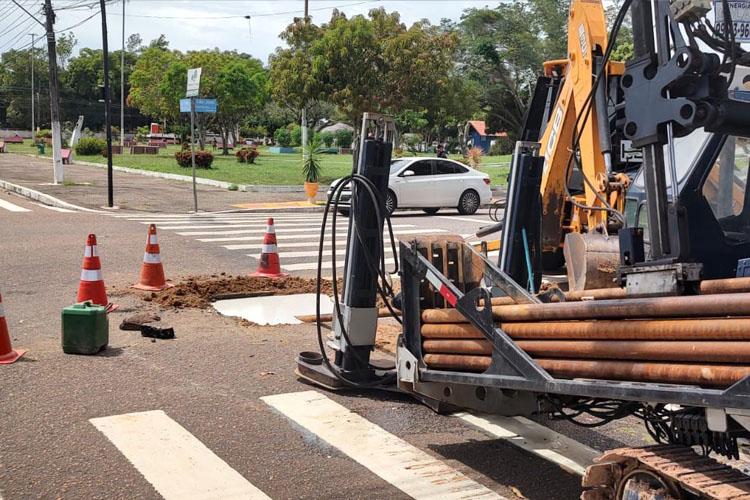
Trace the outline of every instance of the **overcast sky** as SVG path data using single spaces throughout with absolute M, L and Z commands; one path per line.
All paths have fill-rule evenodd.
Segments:
M 173 49 L 186 50 L 213 48 L 242 51 L 251 54 L 266 63 L 269 54 L 282 44 L 277 35 L 292 21 L 293 17 L 303 15 L 304 0 L 128 0 L 126 6 L 126 35 L 138 32 L 146 43 L 164 33 Z M 329 20 L 333 9 L 337 8 L 348 15 L 365 14 L 372 8 L 383 7 L 389 11 L 398 11 L 407 26 L 424 18 L 438 24 L 442 18 L 458 19 L 466 8 L 498 5 L 498 1 L 474 0 L 310 0 L 310 14 L 317 25 Z M 58 31 L 83 21 L 94 13 L 87 5 L 95 4 L 98 12 L 98 3 L 91 0 L 53 0 L 53 4 L 58 11 L 58 18 L 54 29 Z M 78 47 L 101 47 L 101 28 L 99 16 L 95 16 L 72 30 L 79 41 Z M 121 44 L 122 2 L 115 1 L 107 4 L 110 50 L 117 50 Z M 37 6 L 40 2 L 29 0 L 29 4 Z M 10 1 L 0 0 L 0 7 Z M 0 36 L 0 46 L 5 41 Z M 252 20 L 244 19 L 249 14 Z M 0 32 L 3 25 L 0 20 Z

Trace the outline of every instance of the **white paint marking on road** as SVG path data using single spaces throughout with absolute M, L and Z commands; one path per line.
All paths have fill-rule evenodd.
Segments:
M 40 203 L 34 203 L 34 204 L 46 209 L 63 213 L 77 213 L 76 211 L 58 207 L 51 206 Z
M 453 415 L 493 436 L 506 440 L 510 443 L 558 465 L 565 470 L 571 473 L 582 475 L 587 467 L 593 463 L 593 459 L 602 453 L 524 417 L 506 417 L 495 415 L 476 415 L 468 413 L 457 413 Z
M 30 212 L 31 210 L 25 208 L 14 204 L 5 200 L 1 199 L 0 200 L 0 208 L 2 208 L 12 212 Z
M 151 223 L 163 223 L 165 224 L 178 223 L 182 221 L 189 222 L 235 221 L 267 221 L 268 218 L 272 218 L 275 220 L 305 220 L 318 219 L 322 220 L 322 215 L 317 214 L 280 216 L 272 215 L 245 215 L 240 214 L 236 215 L 226 215 L 205 217 L 197 216 L 170 217 L 162 218 L 156 216 L 142 217 L 131 217 L 127 219 L 133 221 Z
M 265 224 L 236 224 L 229 226 L 183 226 L 173 227 L 159 226 L 163 229 L 179 230 L 190 229 L 216 229 L 239 228 L 254 228 L 252 229 L 244 229 L 240 231 L 192 231 L 185 233 L 176 233 L 182 236 L 201 236 L 229 234 L 248 234 L 258 233 L 265 234 L 267 225 Z M 320 234 L 320 227 L 313 223 L 308 222 L 301 224 L 294 223 L 290 224 L 275 223 L 274 226 L 277 232 L 295 233 L 312 231 Z M 412 224 L 397 224 L 392 227 L 404 228 L 415 227 Z
M 298 242 L 286 241 L 279 244 L 281 250 L 293 248 L 298 248 L 302 247 L 309 248 L 319 248 L 319 235 L 316 241 L 310 241 Z M 261 242 L 256 244 L 249 244 L 227 245 L 222 247 L 229 250 L 257 250 L 262 248 Z M 348 240 L 344 237 L 336 240 L 337 247 L 345 247 Z M 324 248 L 330 249 L 331 245 L 330 240 L 326 240 L 324 244 Z
M 280 249 L 279 254 L 283 259 L 291 259 L 311 257 L 318 257 L 318 250 L 310 251 L 301 251 L 297 252 L 281 251 Z M 332 252 L 329 245 L 326 245 L 327 249 L 324 249 L 323 256 L 331 256 Z M 347 249 L 341 248 L 336 250 L 336 255 L 345 255 Z M 389 247 L 385 249 L 385 254 L 388 256 L 392 256 L 392 252 Z M 257 257 L 257 254 L 248 254 L 248 256 L 253 257 Z M 286 248 L 289 248 L 288 244 Z
M 489 225 L 494 222 L 490 220 L 482 220 L 476 219 L 460 216 L 447 216 L 439 215 L 434 217 L 443 219 L 456 220 L 466 222 L 466 221 L 480 223 L 485 225 Z
M 167 500 L 240 498 L 247 499 L 266 499 L 270 498 L 243 477 L 179 424 L 173 420 L 161 410 L 90 419 L 91 423 L 104 434 L 159 493 Z
M 317 270 L 318 266 L 317 261 L 315 262 L 302 263 L 283 265 L 281 266 L 283 270 L 290 271 Z M 322 262 L 321 269 L 332 269 L 332 264 L 330 260 Z M 344 259 L 337 259 L 337 269 L 343 269 L 344 263 Z M 385 262 L 386 266 L 394 264 L 394 259 L 386 257 Z M 283 259 L 285 254 L 280 253 L 281 258 Z M 249 256 L 257 258 L 254 254 Z
M 245 237 L 200 238 L 196 241 L 205 242 L 218 242 L 241 241 L 257 241 L 259 237 L 262 237 L 264 233 L 262 232 L 255 236 Z M 394 231 L 394 235 L 405 234 L 426 234 L 445 233 L 448 231 L 441 229 L 416 229 L 412 230 Z M 315 238 L 319 239 L 319 234 L 310 233 L 306 235 L 289 235 L 296 239 L 298 238 Z M 188 235 L 185 233 L 176 233 L 182 235 Z M 279 245 L 284 245 L 280 240 Z M 385 233 L 386 238 L 389 233 Z
M 497 499 L 502 497 L 458 471 L 439 459 L 435 458 L 316 391 L 301 392 L 261 397 L 263 401 L 297 424 L 339 450 L 406 494 L 416 499 Z

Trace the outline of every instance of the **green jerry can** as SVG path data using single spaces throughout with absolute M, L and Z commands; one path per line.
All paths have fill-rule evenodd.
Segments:
M 95 354 L 108 346 L 109 334 L 109 325 L 106 307 L 95 305 L 90 302 L 82 302 L 62 309 L 62 348 L 64 353 L 71 354 Z

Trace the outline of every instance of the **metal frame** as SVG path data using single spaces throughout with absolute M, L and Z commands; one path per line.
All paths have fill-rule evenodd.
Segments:
M 537 393 L 659 403 L 679 404 L 684 406 L 714 408 L 750 409 L 750 376 L 724 390 L 703 388 L 698 386 L 615 381 L 592 379 L 556 379 L 543 369 L 504 332 L 494 325 L 488 288 L 495 285 L 515 299 L 529 298 L 528 293 L 494 265 L 467 245 L 464 251 L 471 252 L 484 263 L 485 272 L 483 278 L 486 288 L 480 287 L 463 294 L 423 256 L 417 250 L 416 245 L 408 245 L 402 242 L 400 246 L 402 277 L 404 338 L 403 345 L 419 363 L 418 369 L 411 377 L 416 389 L 416 382 L 430 382 L 443 384 L 447 389 L 453 384 Z M 419 303 L 419 285 L 429 272 L 437 278 L 445 290 L 456 298 L 455 308 L 493 344 L 493 359 L 490 367 L 482 374 L 427 369 L 422 360 L 421 321 Z M 478 308 L 482 299 L 485 304 Z

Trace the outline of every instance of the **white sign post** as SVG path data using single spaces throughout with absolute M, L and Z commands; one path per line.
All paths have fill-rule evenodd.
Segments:
M 194 208 L 194 213 L 198 212 L 196 176 L 195 154 L 194 145 L 195 98 L 199 95 L 201 73 L 203 69 L 199 68 L 195 68 L 187 70 L 187 82 L 186 97 L 190 98 L 191 104 L 190 111 L 191 129 L 190 134 L 191 156 L 192 170 L 193 186 Z

